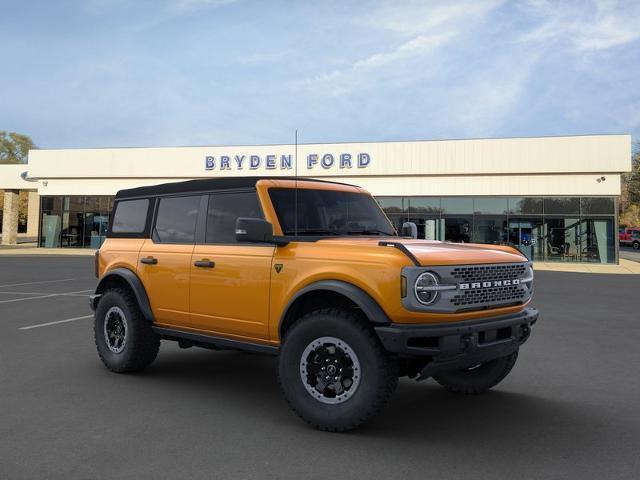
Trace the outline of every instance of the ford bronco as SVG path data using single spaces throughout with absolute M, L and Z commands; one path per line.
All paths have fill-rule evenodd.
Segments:
M 90 303 L 95 312 L 95 341 L 100 358 L 112 372 L 138 371 L 155 360 L 162 340 L 177 341 L 180 346 L 246 350 L 278 355 L 278 378 L 283 394 L 293 411 L 316 429 L 343 432 L 361 425 L 384 407 L 402 376 L 419 379 L 431 378 L 453 393 L 478 394 L 495 386 L 513 369 L 520 347 L 528 338 L 539 313 L 528 306 L 533 294 L 533 267 L 524 255 L 511 246 L 442 243 L 400 236 L 372 196 L 360 187 L 326 181 L 244 177 L 196 180 L 123 190 L 116 195 L 106 240 L 96 255 L 96 274 L 100 280 Z M 401 234 L 416 230 L 408 224 Z

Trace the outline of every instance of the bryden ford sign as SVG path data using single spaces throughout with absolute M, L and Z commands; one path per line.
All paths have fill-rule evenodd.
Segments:
M 280 155 L 271 154 L 267 155 L 231 155 L 209 156 L 205 156 L 205 170 L 256 170 L 262 168 L 269 170 L 292 170 L 294 167 L 294 159 L 293 155 Z M 367 168 L 371 162 L 371 156 L 367 153 L 363 153 L 353 154 L 349 153 L 333 154 L 329 153 L 321 154 L 312 153 L 307 155 L 305 164 L 308 171 L 317 168 L 330 169 L 335 168 L 346 169 L 355 167 L 360 168 Z

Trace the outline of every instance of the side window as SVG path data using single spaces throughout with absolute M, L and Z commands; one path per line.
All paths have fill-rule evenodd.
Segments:
M 235 193 L 223 193 L 211 195 L 209 199 L 206 232 L 206 243 L 236 243 L 235 226 L 238 217 L 263 218 L 263 215 L 256 192 L 239 192 Z
M 144 232 L 145 228 L 149 203 L 149 199 L 141 199 L 137 200 L 130 200 L 118 201 L 115 209 L 112 227 L 112 232 L 117 233 L 140 233 Z
M 200 196 L 185 196 L 181 197 L 171 197 L 161 198 L 159 202 L 155 225 L 153 233 L 153 241 L 161 243 L 173 243 L 190 244 L 195 243 L 196 224 L 200 202 Z

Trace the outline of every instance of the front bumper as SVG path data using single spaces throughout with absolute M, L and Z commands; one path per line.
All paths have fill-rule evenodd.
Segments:
M 421 325 L 403 325 L 397 324 L 375 327 L 376 332 L 386 350 L 404 357 L 420 357 L 426 361 L 426 365 L 421 372 L 421 377 L 425 378 L 437 372 L 470 367 L 497 358 L 509 355 L 517 350 L 529 337 L 532 325 L 538 320 L 538 310 L 531 308 L 527 308 L 516 314 L 469 322 L 459 322 L 451 324 Z

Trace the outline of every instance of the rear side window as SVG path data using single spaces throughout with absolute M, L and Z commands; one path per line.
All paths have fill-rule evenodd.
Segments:
M 263 218 L 263 214 L 258 200 L 256 192 L 235 192 L 210 195 L 207 219 L 206 236 L 206 243 L 236 243 L 235 226 L 238 217 Z
M 195 243 L 195 237 L 196 225 L 200 202 L 200 196 L 184 196 L 182 197 L 169 197 L 160 199 L 153 234 L 153 241 L 161 243 L 173 243 L 190 244 Z
M 149 203 L 149 199 L 141 199 L 137 200 L 133 200 L 119 201 L 116 206 L 112 226 L 112 232 L 117 233 L 140 233 L 144 232 L 145 228 Z

